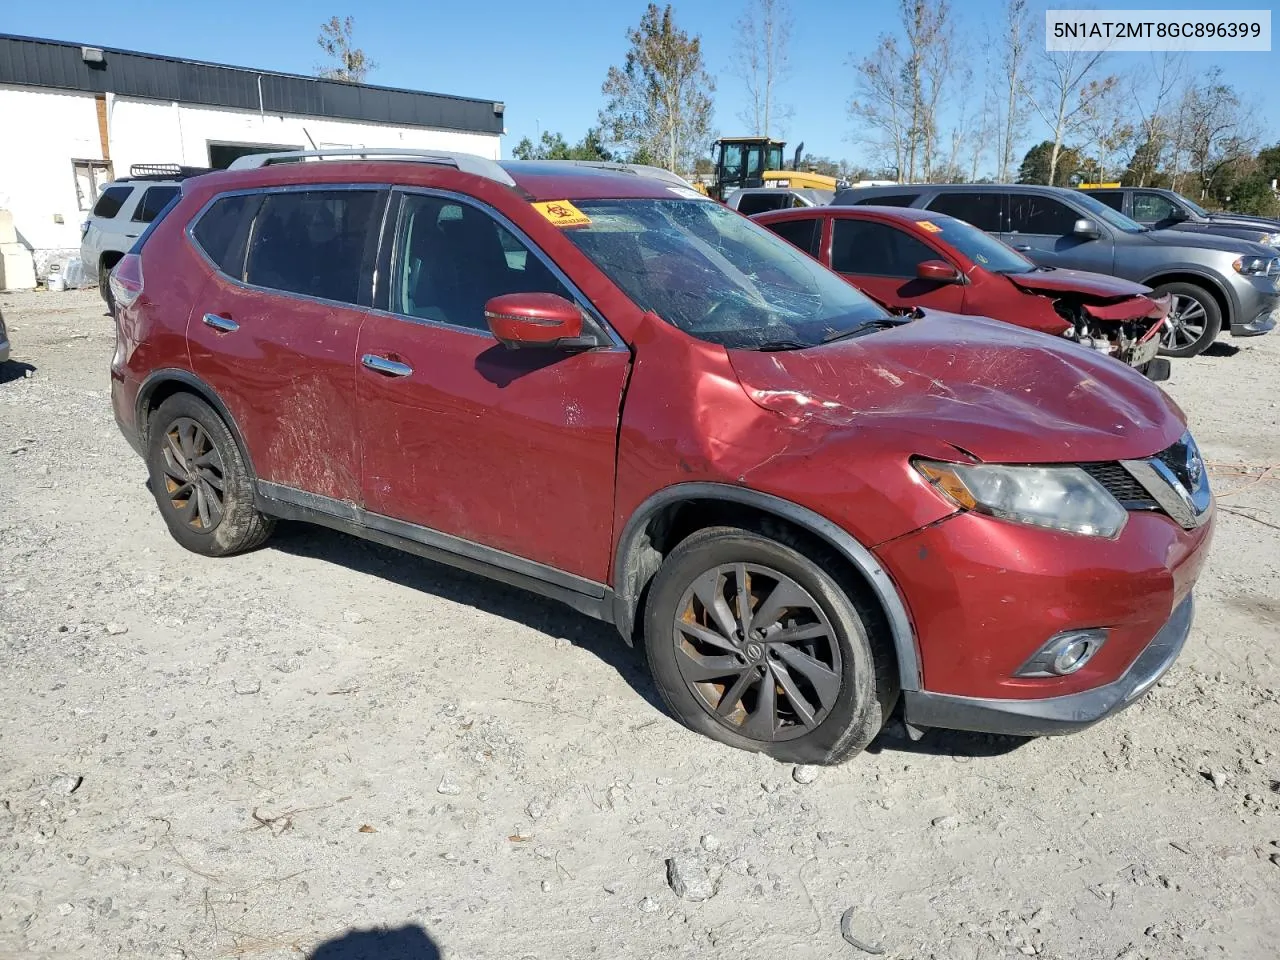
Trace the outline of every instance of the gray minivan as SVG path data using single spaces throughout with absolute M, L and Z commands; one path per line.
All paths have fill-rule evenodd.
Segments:
M 1076 269 L 1118 276 L 1141 283 L 1173 298 L 1161 352 L 1174 357 L 1196 356 L 1210 345 L 1224 326 L 1235 336 L 1256 336 L 1273 330 L 1280 301 L 1280 260 L 1275 249 L 1243 240 L 1168 230 L 1150 230 L 1080 191 L 1033 185 L 954 185 L 915 184 L 849 189 L 836 195 L 835 205 L 895 205 L 930 209 L 962 219 L 994 235 L 1042 266 Z

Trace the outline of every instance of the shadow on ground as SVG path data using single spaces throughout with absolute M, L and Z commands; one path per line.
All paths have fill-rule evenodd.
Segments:
M 324 528 L 305 524 L 281 522 L 266 548 L 333 563 L 525 625 L 551 636 L 565 639 L 599 657 L 659 712 L 666 712 L 640 651 L 627 647 L 614 627 L 582 615 L 555 601 L 401 551 Z
M 1232 357 L 1239 353 L 1241 348 L 1235 345 L 1220 341 L 1215 341 L 1204 350 L 1201 355 L 1205 357 L 1217 358 L 1228 357 Z
M 425 930 L 415 924 L 398 928 L 363 931 L 354 930 L 321 944 L 308 954 L 307 960 L 440 960 L 441 952 Z
M 902 708 L 900 704 L 881 732 L 866 749 L 867 753 L 877 754 L 886 751 L 948 757 L 959 759 L 1002 756 L 1012 752 L 1030 742 L 1031 738 L 951 730 L 929 729 L 920 740 L 912 740 L 908 734 L 902 716 Z
M 22 379 L 30 375 L 34 375 L 37 368 L 29 363 L 18 361 L 8 361 L 0 364 L 0 384 Z

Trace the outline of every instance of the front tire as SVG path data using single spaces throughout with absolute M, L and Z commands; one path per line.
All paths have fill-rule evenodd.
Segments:
M 220 416 L 204 401 L 188 393 L 180 393 L 166 399 L 150 418 L 148 462 L 151 489 L 171 535 L 188 550 L 207 556 L 225 556 L 253 549 L 263 543 L 273 530 L 274 520 L 255 509 L 253 484 L 236 440 Z
M 1161 333 L 1161 356 L 1187 358 L 1201 354 L 1216 338 L 1221 330 L 1222 316 L 1219 304 L 1210 292 L 1197 285 L 1185 283 L 1167 283 L 1155 289 L 1154 295 L 1170 294 L 1173 299 L 1168 319 Z
M 765 753 L 783 762 L 832 765 L 860 751 L 878 734 L 896 698 L 891 655 L 872 631 L 878 628 L 877 617 L 857 599 L 857 593 L 827 571 L 839 569 L 834 557 L 780 529 L 769 536 L 736 527 L 713 527 L 693 534 L 669 553 L 650 586 L 645 614 L 645 647 L 656 684 L 671 712 L 690 729 L 735 747 Z

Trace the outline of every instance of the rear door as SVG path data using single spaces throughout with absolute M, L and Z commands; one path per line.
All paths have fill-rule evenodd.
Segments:
M 222 197 L 212 202 L 191 229 L 191 237 L 217 270 L 197 296 L 187 326 L 193 371 L 215 390 L 239 425 L 259 481 L 355 504 L 362 499 L 355 402 L 355 354 L 358 335 L 369 300 L 369 285 L 387 191 L 365 187 L 312 186 Z M 288 491 L 267 491 L 290 500 Z
M 929 260 L 951 261 L 939 251 L 896 224 L 847 216 L 832 218 L 830 266 L 856 286 L 891 307 L 906 308 L 918 306 L 959 313 L 963 310 L 964 285 L 956 283 L 944 283 L 922 280 L 917 277 L 917 264 Z
M 1008 232 L 1001 237 L 1006 243 L 1044 265 L 1106 273 L 1111 273 L 1113 268 L 1114 244 L 1107 226 L 1094 217 L 1073 208 L 1058 198 L 1032 193 L 1017 192 L 1008 194 Z M 1095 239 L 1074 235 L 1074 223 L 1080 219 L 1089 219 L 1098 226 L 1101 235 Z
M 479 554 L 485 561 L 562 584 L 559 571 L 599 583 L 607 581 L 611 545 L 616 445 L 622 396 L 630 366 L 630 352 L 611 335 L 608 346 L 577 352 L 549 349 L 508 350 L 491 335 L 483 309 L 490 297 L 517 292 L 550 292 L 580 304 L 589 323 L 608 333 L 588 302 L 520 230 L 490 209 L 454 193 L 408 190 L 398 194 L 387 228 L 388 248 L 380 259 L 378 305 L 360 330 L 358 384 L 365 495 L 372 523 L 417 540 L 467 554 Z

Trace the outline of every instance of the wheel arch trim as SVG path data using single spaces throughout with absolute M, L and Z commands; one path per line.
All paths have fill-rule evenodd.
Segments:
M 1239 311 L 1238 296 L 1229 284 L 1224 284 L 1217 278 L 1199 268 L 1186 266 L 1161 268 L 1139 282 L 1154 289 L 1164 283 L 1185 283 L 1204 286 L 1209 293 L 1217 297 L 1227 308 L 1222 317 L 1223 326 L 1230 326 L 1232 317 Z
M 251 481 L 256 481 L 257 477 L 248 448 L 236 420 L 213 388 L 192 372 L 179 368 L 168 368 L 154 371 L 144 379 L 138 390 L 135 412 L 136 428 L 142 450 L 146 451 L 149 441 L 148 433 L 150 425 L 147 410 L 157 389 L 169 383 L 179 383 L 210 405 L 226 424 L 239 449 Z
M 880 604 L 888 622 L 896 657 L 901 689 L 911 691 L 921 689 L 920 658 L 911 621 L 905 604 L 893 580 L 869 549 L 832 521 L 805 507 L 773 495 L 729 484 L 710 482 L 685 482 L 664 488 L 651 495 L 637 507 L 625 524 L 615 550 L 612 585 L 615 592 L 615 622 L 626 638 L 636 616 L 639 597 L 627 595 L 627 573 L 631 556 L 640 544 L 640 537 L 650 521 L 662 510 L 681 501 L 716 500 L 748 506 L 792 523 L 821 539 L 847 560 L 864 576 Z

